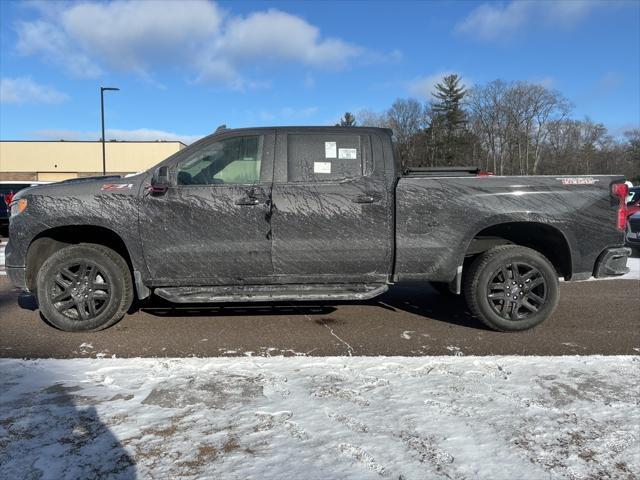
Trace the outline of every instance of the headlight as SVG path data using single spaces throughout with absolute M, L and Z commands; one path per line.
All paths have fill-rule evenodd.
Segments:
M 11 208 L 11 217 L 15 216 L 25 211 L 27 207 L 27 199 L 22 198 L 16 201 L 12 202 L 10 206 Z

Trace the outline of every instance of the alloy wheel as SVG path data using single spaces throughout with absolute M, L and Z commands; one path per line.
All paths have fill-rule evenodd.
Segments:
M 525 320 L 538 312 L 546 303 L 548 290 L 544 275 L 535 267 L 526 263 L 511 262 L 503 265 L 491 275 L 486 294 L 489 304 L 494 311 L 504 319 L 515 321 Z
M 67 317 L 76 320 L 90 320 L 96 318 L 107 306 L 111 297 L 112 288 L 109 278 L 101 268 L 95 264 L 86 262 L 71 262 L 58 269 L 53 280 L 53 284 L 49 291 L 49 299 L 56 310 Z

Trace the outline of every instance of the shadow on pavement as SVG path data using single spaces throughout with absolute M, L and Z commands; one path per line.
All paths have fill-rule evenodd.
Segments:
M 384 295 L 372 301 L 376 305 L 417 315 L 430 319 L 458 326 L 481 330 L 491 330 L 472 316 L 467 307 L 463 295 L 441 294 L 431 287 L 424 284 L 406 284 L 393 287 Z
M 215 316 L 248 316 L 252 315 L 263 316 L 288 315 L 307 315 L 330 314 L 336 310 L 335 304 L 321 304 L 317 303 L 309 304 L 302 302 L 298 304 L 259 304 L 255 303 L 237 304 L 230 303 L 222 306 L 218 304 L 172 304 L 160 299 L 154 298 L 152 302 L 139 308 L 143 312 L 160 317 L 170 317 L 177 316 L 182 317 Z
M 319 302 L 292 302 L 277 304 L 254 303 L 234 304 L 172 304 L 155 296 L 151 302 L 138 308 L 144 312 L 159 317 L 240 316 L 313 315 L 327 315 L 336 311 L 340 306 L 347 305 L 370 306 L 392 311 L 403 311 L 429 319 L 480 330 L 489 330 L 481 322 L 471 316 L 462 296 L 440 294 L 427 285 L 421 284 L 395 285 L 387 292 L 379 297 L 365 301 Z
M 95 398 L 83 395 L 80 387 L 70 387 L 52 377 L 46 366 L 17 367 L 0 369 L 0 389 L 3 393 L 0 405 L 0 428 L 2 439 L 0 443 L 0 463 L 2 467 L 1 478 L 56 478 L 60 479 L 103 478 L 131 480 L 136 478 L 135 461 L 126 451 L 117 438 L 101 420 L 95 407 Z

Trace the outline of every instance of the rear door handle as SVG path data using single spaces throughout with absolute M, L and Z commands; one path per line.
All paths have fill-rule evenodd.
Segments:
M 363 204 L 368 203 L 372 203 L 376 200 L 373 196 L 365 195 L 358 195 L 351 200 L 355 203 Z
M 245 206 L 254 206 L 259 204 L 260 200 L 256 198 L 250 197 L 244 197 L 236 200 L 235 203 L 236 205 Z

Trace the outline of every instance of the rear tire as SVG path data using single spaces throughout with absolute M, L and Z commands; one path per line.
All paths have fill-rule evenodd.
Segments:
M 491 329 L 507 332 L 527 330 L 540 324 L 552 314 L 557 305 L 559 294 L 558 274 L 548 259 L 538 252 L 529 248 L 515 245 L 503 245 L 492 249 L 478 256 L 474 261 L 465 277 L 464 292 L 467 303 L 472 313 Z
M 104 246 L 92 244 L 80 244 L 66 247 L 56 252 L 44 262 L 37 275 L 37 296 L 41 313 L 49 323 L 63 331 L 74 332 L 98 331 L 112 326 L 122 318 L 129 308 L 133 299 L 133 289 L 131 275 L 126 261 L 114 251 Z

